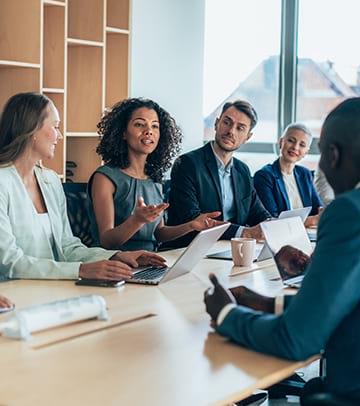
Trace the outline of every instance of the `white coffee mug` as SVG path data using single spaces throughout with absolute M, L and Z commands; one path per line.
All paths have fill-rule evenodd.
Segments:
M 254 259 L 255 252 L 256 246 L 256 239 L 250 238 L 231 238 L 231 244 L 232 258 L 235 266 L 247 266 L 251 265 Z

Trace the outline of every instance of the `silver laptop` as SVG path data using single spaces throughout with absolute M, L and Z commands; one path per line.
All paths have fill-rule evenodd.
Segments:
M 312 209 L 311 205 L 310 207 L 307 207 L 289 210 L 284 211 L 280 213 L 279 218 L 279 219 L 299 216 L 302 220 L 304 223 L 305 221 L 309 215 Z M 311 231 L 306 230 L 311 242 L 316 242 L 317 238 L 316 231 L 313 230 Z
M 286 218 L 296 217 L 300 217 L 304 223 L 311 210 L 311 207 L 305 207 L 303 208 L 295 209 L 291 210 L 287 210 L 280 213 L 279 219 Z M 255 253 L 254 257 L 254 261 L 262 261 L 271 258 L 272 254 L 266 243 L 261 247 L 257 247 Z M 207 258 L 213 259 L 217 259 L 232 260 L 232 255 L 231 250 L 226 250 L 207 255 Z
M 273 256 L 281 278 L 285 286 L 300 288 L 309 257 L 312 254 L 313 248 L 303 223 L 300 217 L 291 217 L 293 218 L 282 219 L 261 223 L 262 229 L 268 246 Z
M 305 222 L 311 211 L 312 207 L 310 206 L 311 207 L 297 208 L 299 209 L 286 210 L 281 212 L 278 218 L 281 219 L 295 217 L 300 217 L 303 223 Z
M 171 267 L 145 267 L 133 268 L 133 277 L 125 282 L 133 283 L 148 284 L 155 285 L 169 281 L 191 271 L 196 264 L 202 259 L 210 248 L 226 230 L 231 225 L 228 223 L 199 232 L 189 245 Z

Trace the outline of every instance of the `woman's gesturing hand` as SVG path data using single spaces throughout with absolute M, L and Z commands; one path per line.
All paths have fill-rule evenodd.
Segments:
M 143 224 L 152 222 L 156 220 L 163 212 L 163 211 L 167 209 L 169 205 L 168 203 L 163 203 L 156 205 L 145 205 L 143 197 L 139 197 L 137 205 L 134 214 L 135 218 L 136 216 L 137 221 Z
M 205 229 L 211 228 L 225 223 L 224 221 L 220 221 L 215 219 L 215 218 L 220 216 L 222 212 L 218 211 L 214 211 L 216 212 L 205 213 L 200 215 L 190 222 L 191 228 L 195 231 L 201 231 Z

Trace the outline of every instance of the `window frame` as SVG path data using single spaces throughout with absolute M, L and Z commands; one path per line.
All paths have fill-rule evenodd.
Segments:
M 277 126 L 278 130 L 277 137 L 277 141 L 280 137 L 287 125 L 295 121 L 296 117 L 297 85 L 298 51 L 298 44 L 299 0 L 281 0 L 281 30 L 280 55 L 279 78 L 278 103 L 278 111 Z M 274 143 L 268 142 L 269 143 L 262 142 L 258 143 L 254 142 L 250 142 L 241 146 L 240 152 L 245 153 L 272 153 L 276 147 Z M 314 139 L 308 154 L 319 154 L 318 144 L 317 139 Z

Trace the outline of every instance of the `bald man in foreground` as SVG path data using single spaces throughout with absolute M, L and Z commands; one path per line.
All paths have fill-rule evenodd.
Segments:
M 234 288 L 230 291 L 221 286 L 214 275 L 209 275 L 214 287 L 205 292 L 205 305 L 217 332 L 252 350 L 292 360 L 303 360 L 321 352 L 326 359 L 327 376 L 309 381 L 305 386 L 301 400 L 301 405 L 313 405 L 314 399 L 321 397 L 327 399 L 327 405 L 360 405 L 360 98 L 353 98 L 345 101 L 335 108 L 327 117 L 322 128 L 320 146 L 321 156 L 320 165 L 329 183 L 335 192 L 336 198 L 325 210 L 319 222 L 317 244 L 309 265 L 301 288 L 296 296 L 285 296 L 283 314 L 274 314 L 275 299 L 260 295 L 244 287 Z

